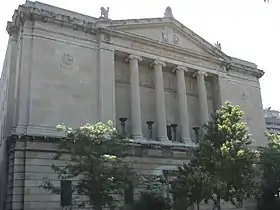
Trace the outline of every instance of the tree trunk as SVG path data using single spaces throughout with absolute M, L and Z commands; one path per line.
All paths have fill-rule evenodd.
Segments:
M 217 210 L 221 210 L 221 208 L 220 197 L 217 197 Z
M 197 210 L 201 209 L 200 208 L 199 202 L 197 202 Z
M 212 210 L 221 210 L 220 197 L 218 196 L 216 200 L 213 201 L 213 203 L 214 201 L 213 206 Z
M 97 205 L 95 209 L 96 210 L 102 210 L 102 206 L 101 205 Z

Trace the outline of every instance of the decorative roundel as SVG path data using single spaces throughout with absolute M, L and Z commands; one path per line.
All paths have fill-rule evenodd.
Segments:
M 73 67 L 74 61 L 74 60 L 73 56 L 69 55 L 71 54 L 65 53 L 61 56 L 60 57 L 60 64 L 64 67 L 68 68 Z
M 242 101 L 246 102 L 248 100 L 248 96 L 247 93 L 243 92 L 241 94 Z

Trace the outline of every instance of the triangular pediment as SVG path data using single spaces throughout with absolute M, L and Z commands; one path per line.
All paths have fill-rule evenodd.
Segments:
M 150 19 L 130 20 L 114 21 L 110 26 L 110 28 L 130 34 L 136 35 L 140 37 L 148 38 L 149 39 L 160 43 L 178 47 L 201 54 L 211 56 L 217 57 L 224 60 L 228 60 L 228 56 L 226 56 L 223 52 L 212 45 L 192 31 L 177 21 L 173 19 L 159 18 L 154 18 Z

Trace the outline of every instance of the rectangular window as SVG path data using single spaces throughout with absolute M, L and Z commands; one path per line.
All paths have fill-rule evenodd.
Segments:
M 61 206 L 71 206 L 72 204 L 72 181 L 70 180 L 61 180 Z

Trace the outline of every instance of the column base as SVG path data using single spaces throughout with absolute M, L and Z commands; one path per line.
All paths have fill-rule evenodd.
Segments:
M 138 140 L 143 140 L 143 136 L 140 134 L 134 134 L 136 135 L 132 135 L 132 139 L 135 140 L 140 141 Z
M 181 141 L 187 145 L 190 145 L 191 146 L 196 144 L 193 142 L 192 142 L 191 138 L 182 138 Z
M 170 141 L 167 136 L 162 136 L 164 137 L 157 137 L 156 140 L 163 142 L 170 142 Z

